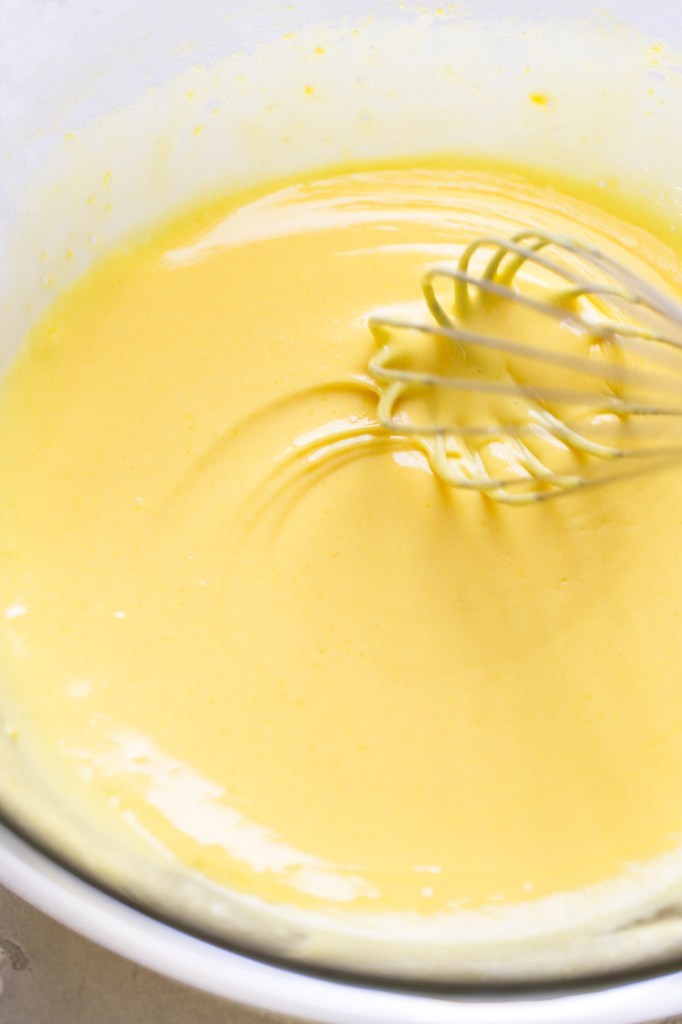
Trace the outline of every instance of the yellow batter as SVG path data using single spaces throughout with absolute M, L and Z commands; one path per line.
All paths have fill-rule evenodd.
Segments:
M 442 912 L 532 900 L 606 881 L 679 845 L 682 838 L 682 469 L 515 510 L 442 486 L 415 454 L 378 443 L 322 465 L 291 457 L 291 446 L 374 416 L 370 396 L 330 384 L 365 370 L 372 343 L 363 316 L 374 305 L 414 300 L 424 264 L 454 253 L 477 234 L 535 224 L 579 233 L 629 261 L 635 252 L 650 277 L 675 290 L 675 254 L 651 233 L 577 198 L 510 175 L 434 168 L 341 174 L 197 211 L 99 264 L 39 321 L 6 380 L 0 405 L 0 652 L 10 683 L 20 743 L 52 773 L 63 799 L 97 806 L 212 879 L 268 900 L 325 910 Z

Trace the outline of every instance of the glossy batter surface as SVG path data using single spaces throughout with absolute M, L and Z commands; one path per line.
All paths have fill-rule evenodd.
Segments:
M 5 383 L 0 404 L 0 651 L 14 701 L 19 739 L 60 779 L 65 798 L 107 807 L 124 830 L 135 826 L 186 864 L 229 886 L 272 900 L 324 909 L 446 911 L 522 902 L 606 881 L 679 845 L 682 829 L 682 472 L 672 472 L 512 510 L 441 486 L 420 456 L 379 443 L 324 464 L 305 461 L 306 443 L 340 427 L 353 429 L 375 415 L 371 397 L 336 383 L 365 370 L 372 345 L 364 315 L 373 305 L 414 300 L 424 263 L 454 254 L 474 235 L 538 223 L 591 238 L 675 290 L 675 255 L 649 233 L 568 195 L 511 176 L 435 169 L 336 175 L 196 213 L 106 261 L 57 302 L 34 330 Z

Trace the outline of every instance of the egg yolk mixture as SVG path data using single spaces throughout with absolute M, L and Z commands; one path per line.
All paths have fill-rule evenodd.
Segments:
M 0 656 L 19 739 L 55 775 L 62 799 L 107 809 L 124 834 L 133 827 L 179 862 L 232 889 L 300 907 L 431 913 L 529 901 L 612 880 L 682 843 L 682 466 L 516 509 L 442 484 L 416 449 L 378 436 L 350 444 L 376 416 L 376 398 L 348 380 L 366 372 L 373 345 L 366 314 L 378 305 L 415 301 L 425 263 L 455 256 L 477 234 L 506 235 L 537 224 L 594 242 L 673 295 L 680 290 L 676 253 L 650 229 L 546 184 L 504 173 L 429 166 L 414 170 L 353 170 L 211 204 L 105 259 L 56 301 L 35 326 L 4 382 L 0 404 Z M 350 438 L 327 459 L 315 458 L 326 436 Z M 485 329 L 505 333 L 490 309 Z M 543 326 L 528 320 L 531 343 Z

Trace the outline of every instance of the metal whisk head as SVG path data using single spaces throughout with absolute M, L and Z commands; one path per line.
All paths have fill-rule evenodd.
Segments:
M 517 504 L 534 502 L 636 471 L 637 466 L 660 466 L 682 454 L 682 437 L 675 443 L 673 426 L 682 413 L 682 307 L 625 266 L 586 243 L 541 230 L 525 230 L 510 238 L 476 238 L 456 261 L 434 263 L 426 268 L 422 281 L 423 300 L 418 305 L 374 311 L 368 320 L 376 345 L 368 368 L 378 397 L 378 418 L 383 429 L 398 439 L 410 439 L 425 454 L 434 473 L 449 485 L 481 492 L 498 501 Z

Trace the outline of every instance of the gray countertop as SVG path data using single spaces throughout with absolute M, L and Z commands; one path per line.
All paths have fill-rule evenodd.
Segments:
M 99 947 L 53 921 L 0 887 L 0 1024 L 270 1024 L 276 1019 L 269 1015 L 245 1009 L 193 990 L 155 974 Z M 277 1024 L 283 1024 L 284 1018 L 277 1018 Z

